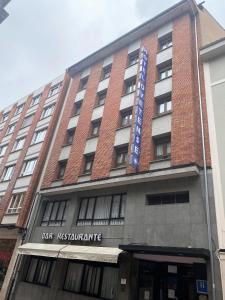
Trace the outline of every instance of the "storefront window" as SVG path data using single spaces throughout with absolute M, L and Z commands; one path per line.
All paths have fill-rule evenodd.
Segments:
M 102 196 L 86 198 L 81 199 L 79 212 L 77 221 L 77 225 L 83 226 L 84 225 L 121 225 L 124 223 L 125 209 L 126 195 L 125 193 L 119 194 Z
M 1 239 L 0 242 L 0 288 L 2 287 L 3 283 L 8 267 L 10 261 L 15 245 L 16 240 L 5 239 Z
M 82 264 L 78 263 L 70 262 L 68 268 L 64 285 L 64 289 L 69 291 L 78 293 L 92 296 L 101 297 L 105 299 L 116 299 L 117 294 L 118 272 L 118 268 L 113 267 L 100 264 Z

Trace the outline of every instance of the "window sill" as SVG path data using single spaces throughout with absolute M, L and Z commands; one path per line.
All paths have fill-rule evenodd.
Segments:
M 10 213 L 6 212 L 5 215 L 6 216 L 19 215 L 20 212 L 16 212 Z
M 110 76 L 108 76 L 108 77 L 100 79 L 99 83 L 100 82 L 101 82 L 110 78 Z
M 172 114 L 172 110 L 170 111 L 158 114 L 156 114 L 156 115 L 152 117 L 152 119 L 156 119 L 164 116 Z
M 33 175 L 33 173 L 29 174 L 27 174 L 19 176 L 18 178 L 22 178 L 29 177 Z
M 59 91 L 56 93 L 52 95 L 48 95 L 46 99 L 50 98 L 60 93 L 61 92 L 61 88 L 60 91 Z
M 123 169 L 126 169 L 127 167 L 127 165 L 119 165 L 121 166 L 116 166 L 112 168 L 111 167 L 111 171 Z
M 136 90 L 128 93 L 121 94 L 123 95 L 120 97 L 124 97 L 128 95 L 132 94 L 136 92 Z
M 62 147 L 63 148 L 67 147 L 72 145 L 72 143 L 66 143 L 68 144 L 63 144 Z
M 24 148 L 19 148 L 21 149 L 12 150 L 10 154 L 12 154 L 20 151 Z
M 86 138 L 88 139 L 85 140 L 89 140 L 99 137 L 99 134 L 95 134 L 97 135 L 93 135 Z
M 44 140 L 36 143 L 32 143 L 28 146 L 30 147 L 31 146 L 37 145 L 43 143 Z
M 48 116 L 46 116 L 41 118 L 40 121 L 48 118 L 52 116 L 52 114 Z
M 116 131 L 122 130 L 123 129 L 131 127 L 133 125 L 125 125 L 127 126 L 122 126 L 117 128 Z
M 83 88 L 82 88 L 77 91 L 77 93 L 78 93 L 87 89 L 87 87 Z
M 87 173 L 83 173 L 80 175 L 78 176 L 81 177 L 90 176 L 91 174 L 91 172 L 85 172 Z
M 12 179 L 8 179 L 6 180 L 2 179 L 0 182 L 5 182 L 3 183 L 8 182 L 12 181 L 10 180 Z
M 166 48 L 161 50 L 158 50 L 157 54 L 165 51 L 168 49 L 172 48 L 174 46 L 172 45 Z
M 76 113 L 72 115 L 71 114 L 71 118 L 75 117 L 80 115 L 80 113 Z
M 172 76 L 169 76 L 163 79 L 160 79 L 156 81 L 155 80 L 155 84 L 163 81 L 167 79 L 172 78 Z
M 104 104 L 98 104 L 94 106 L 94 108 L 98 108 L 99 107 L 104 106 L 105 102 Z
M 167 157 L 169 158 L 155 159 L 150 161 L 150 163 L 153 163 L 165 161 L 170 161 L 171 159 L 171 157 Z
M 126 66 L 125 70 L 133 66 L 138 64 L 140 62 L 137 62 Z

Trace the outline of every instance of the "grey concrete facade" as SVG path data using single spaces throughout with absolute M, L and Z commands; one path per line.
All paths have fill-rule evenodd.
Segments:
M 204 196 L 203 198 L 202 194 L 203 188 L 202 175 L 198 176 L 162 181 L 150 182 L 97 190 L 93 190 L 52 196 L 43 196 L 38 206 L 38 211 L 30 241 L 34 243 L 45 243 L 42 238 L 43 233 L 50 232 L 55 234 L 62 233 L 102 233 L 103 238 L 101 243 L 94 246 L 113 247 L 117 247 L 120 245 L 140 245 L 170 247 L 180 247 L 189 249 L 194 248 L 208 249 L 208 243 Z M 77 226 L 76 222 L 79 211 L 79 203 L 81 198 L 102 195 L 118 194 L 116 193 L 127 193 L 124 225 L 107 225 Z M 32 299 L 36 300 L 42 297 L 42 299 L 92 299 L 88 297 L 63 291 L 63 285 L 68 261 L 60 259 L 56 260 L 54 268 L 52 271 L 50 287 L 43 287 L 33 284 L 24 281 L 28 264 L 29 258 L 25 255 L 22 261 L 23 267 L 23 271 L 20 275 L 20 279 L 15 291 L 15 300 L 28 299 L 32 293 Z M 132 268 L 138 268 L 138 261 L 128 253 L 122 253 L 119 259 L 119 264 L 118 299 L 137 299 L 138 292 L 137 281 L 134 277 L 136 273 Z M 68 199 L 69 201 L 65 217 L 66 221 L 65 225 L 61 227 L 46 227 L 40 226 L 41 219 L 43 215 L 43 202 L 51 199 L 58 200 L 63 200 Z M 146 205 L 146 195 L 166 193 L 180 191 L 189 191 L 189 203 L 185 203 L 154 205 Z M 216 231 L 213 198 L 213 190 L 210 190 L 211 216 L 214 231 L 216 237 Z M 217 295 L 217 300 L 221 299 L 220 275 L 217 270 L 217 285 L 216 289 Z M 206 259 L 205 263 L 207 267 L 208 271 L 209 288 L 210 286 L 210 272 L 209 261 Z M 124 288 L 120 283 L 120 279 L 126 277 L 127 283 Z M 58 240 L 53 240 L 49 243 L 57 244 Z M 170 260 L 176 262 L 176 257 L 170 257 Z M 186 258 L 182 256 L 181 261 L 186 262 Z M 216 249 L 218 241 L 214 240 Z M 209 290 L 209 299 L 211 299 Z M 211 175 L 209 171 L 209 179 Z M 65 240 L 61 243 L 65 244 Z M 60 268 L 61 272 L 57 272 Z M 133 271 L 129 270 L 130 267 Z

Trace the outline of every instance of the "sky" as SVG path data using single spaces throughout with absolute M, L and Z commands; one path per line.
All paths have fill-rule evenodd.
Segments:
M 5 107 L 17 101 L 50 81 L 64 72 L 66 68 L 136 27 L 179 1 L 175 0 L 81 0 L 12 0 L 5 8 L 9 13 L 9 17 L 0 25 L 0 111 Z M 225 27 L 225 19 L 224 15 L 225 7 L 225 0 L 206 0 L 204 5 L 217 20 Z

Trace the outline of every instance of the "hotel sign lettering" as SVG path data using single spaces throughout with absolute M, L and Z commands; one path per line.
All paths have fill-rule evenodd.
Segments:
M 137 85 L 137 90 L 135 102 L 135 114 L 134 125 L 132 135 L 132 142 L 131 149 L 130 164 L 136 169 L 139 165 L 140 156 L 141 140 L 142 128 L 143 118 L 144 108 L 145 90 L 147 71 L 148 57 L 148 53 L 146 49 L 142 48 L 140 53 L 139 74 Z
M 79 234 L 73 233 L 56 233 L 58 234 L 50 233 L 42 233 L 42 240 L 51 240 L 55 239 L 67 241 L 80 241 L 97 242 L 101 242 L 102 240 L 102 234 L 100 233 L 77 233 Z

